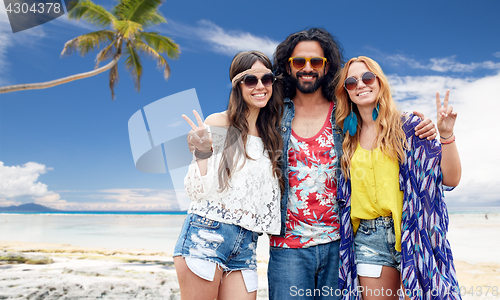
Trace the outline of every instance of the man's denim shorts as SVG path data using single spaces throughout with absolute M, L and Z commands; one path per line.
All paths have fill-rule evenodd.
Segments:
M 392 217 L 381 217 L 371 220 L 361 220 L 354 239 L 355 247 L 356 260 L 358 275 L 369 277 L 379 277 L 383 266 L 387 266 L 395 268 L 400 272 L 401 253 L 395 250 L 395 242 L 394 223 Z
M 257 273 L 256 249 L 258 237 L 258 233 L 250 231 L 237 225 L 228 224 L 212 220 L 193 214 L 188 214 L 186 218 L 178 240 L 174 249 L 174 256 L 183 256 L 190 270 L 201 278 L 208 280 L 213 281 L 216 265 L 227 272 L 232 271 L 241 270 L 248 291 L 250 292 L 257 289 L 258 278 Z

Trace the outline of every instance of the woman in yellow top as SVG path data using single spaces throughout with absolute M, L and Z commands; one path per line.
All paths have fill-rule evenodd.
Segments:
M 413 262 L 421 259 L 432 261 L 434 257 L 430 258 L 419 252 L 420 248 L 439 249 L 447 253 L 449 246 L 444 235 L 444 240 L 437 243 L 428 242 L 427 233 L 422 235 L 422 241 L 409 238 L 410 230 L 421 231 L 428 227 L 407 223 L 413 217 L 429 224 L 428 216 L 422 216 L 412 207 L 422 205 L 428 197 L 430 203 L 437 203 L 436 210 L 430 204 L 432 212 L 447 219 L 441 205 L 442 185 L 457 186 L 461 176 L 461 166 L 453 132 L 454 123 L 457 115 L 448 104 L 449 90 L 441 106 L 440 94 L 436 92 L 437 116 L 437 125 L 441 138 L 442 149 L 437 141 L 414 141 L 413 121 L 417 118 L 410 114 L 406 115 L 397 110 L 387 79 L 379 65 L 368 57 L 360 56 L 347 62 L 340 74 L 339 84 L 336 88 L 337 104 L 336 114 L 338 123 L 347 133 L 343 145 L 343 154 L 341 163 L 343 179 L 339 186 L 339 202 L 343 201 L 342 218 L 347 218 L 347 223 L 342 220 L 342 240 L 345 247 L 341 248 L 342 266 L 340 280 L 342 289 L 361 291 L 364 300 L 379 299 L 397 299 L 403 290 L 411 298 L 420 298 L 424 294 L 439 294 L 439 299 L 446 298 L 445 290 L 457 287 L 450 251 L 448 260 L 443 265 L 453 278 L 449 281 L 437 279 L 437 284 L 430 282 L 434 279 L 417 268 Z M 404 264 L 401 260 L 402 236 L 405 236 Z M 415 197 L 419 190 L 427 189 L 427 197 Z M 359 294 L 344 294 L 344 298 L 359 298 Z M 420 155 L 426 151 L 434 153 L 428 157 Z M 421 168 L 424 163 L 427 172 L 417 173 Z M 430 271 L 434 273 L 435 264 L 430 263 Z M 354 247 L 346 241 L 352 241 L 353 234 Z M 441 228 L 440 232 L 446 233 L 447 228 Z M 418 142 L 422 147 L 414 147 Z M 434 288 L 444 290 L 436 292 Z M 400 290 L 401 282 L 404 289 Z

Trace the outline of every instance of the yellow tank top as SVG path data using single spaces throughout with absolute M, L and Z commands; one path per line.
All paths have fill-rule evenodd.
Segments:
M 387 156 L 378 148 L 371 150 L 365 150 L 359 144 L 352 158 L 350 171 L 351 177 L 351 219 L 355 234 L 361 219 L 375 219 L 381 216 L 393 216 L 396 241 L 395 249 L 401 252 L 401 226 L 403 199 L 404 193 L 400 190 L 399 181 L 399 164 L 397 160 L 393 160 Z

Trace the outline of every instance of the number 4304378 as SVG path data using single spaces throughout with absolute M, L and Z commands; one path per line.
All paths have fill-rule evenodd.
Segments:
M 29 4 L 25 3 L 9 3 L 5 10 L 9 13 L 13 13 L 17 14 L 22 13 L 26 14 L 27 13 L 35 13 L 44 14 L 44 13 L 48 14 L 52 12 L 57 14 L 61 12 L 61 3 L 35 3 L 30 6 Z
M 499 290 L 498 286 L 471 286 L 470 288 L 464 287 L 466 286 L 461 286 L 460 289 L 460 294 L 463 296 L 467 295 L 478 296 L 485 295 L 483 296 L 488 296 L 490 295 L 495 296 L 499 296 Z

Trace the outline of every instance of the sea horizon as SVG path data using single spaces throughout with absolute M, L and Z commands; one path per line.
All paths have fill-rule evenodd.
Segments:
M 0 215 L 59 215 L 186 215 L 188 211 L 141 211 L 137 210 L 129 211 L 122 210 L 106 211 L 97 210 L 83 211 L 64 211 L 59 211 L 33 212 L 1 212 L 0 210 Z M 500 206 L 495 206 L 493 207 L 448 207 L 447 209 L 449 214 L 500 214 Z
M 36 215 L 186 215 L 188 211 L 49 211 L 47 212 L 0 212 L 0 215 L 6 214 L 10 215 L 11 214 Z
M 500 214 L 500 209 L 499 205 L 494 207 L 448 207 L 447 209 L 449 214 Z
M 174 212 L 104 211 L 79 211 L 74 213 L 62 212 L 24 213 L 16 212 L 0 213 L 0 241 L 7 241 L 65 244 L 82 247 L 90 247 L 114 249 L 144 249 L 152 251 L 159 251 L 171 254 L 185 218 L 185 213 Z
M 185 219 L 186 213 L 168 211 L 164 212 L 117 211 L 78 211 L 74 213 L 63 212 L 51 213 L 0 213 L 0 241 L 11 242 L 46 243 L 70 245 L 77 247 L 103 248 L 110 249 L 143 249 L 149 251 L 161 252 L 167 255 L 172 255 L 177 240 Z M 465 228 L 455 220 L 467 220 L 472 217 L 476 222 L 480 220 L 484 225 L 495 226 L 500 214 L 500 207 L 457 207 L 449 209 L 450 221 L 455 227 L 455 231 L 448 233 L 460 242 L 461 231 L 475 230 L 477 229 Z M 268 245 L 267 235 L 259 237 L 259 253 L 268 253 L 265 249 Z M 469 234 L 481 235 L 481 231 Z

